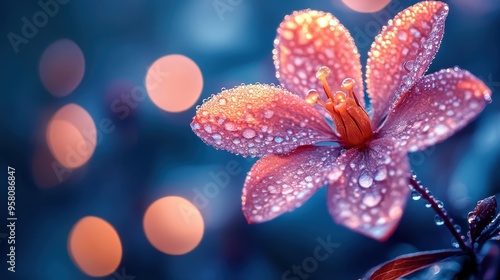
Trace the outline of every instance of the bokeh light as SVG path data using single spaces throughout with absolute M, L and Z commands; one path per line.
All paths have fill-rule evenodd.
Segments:
M 97 138 L 96 127 L 93 120 L 86 110 L 75 104 L 68 104 L 57 111 L 48 123 L 46 135 L 47 142 L 51 152 L 55 159 L 64 167 L 73 169 L 81 166 L 89 160 L 95 149 Z
M 376 12 L 381 10 L 389 4 L 391 0 L 342 0 L 343 3 L 351 9 L 358 12 L 365 13 L 371 13 Z
M 167 55 L 155 61 L 148 70 L 145 81 L 148 94 L 155 105 L 168 112 L 181 112 L 186 110 L 193 106 L 201 95 L 203 84 L 203 77 L 201 71 L 196 63 L 186 56 L 180 55 Z
M 95 277 L 100 277 L 108 275 L 114 272 L 120 263 L 122 258 L 122 245 L 119 237 L 115 229 L 106 221 L 98 217 L 92 216 L 88 216 L 79 220 L 74 226 L 69 235 L 68 244 L 68 251 L 73 261 L 79 268 L 83 272 L 88 275 Z
M 190 202 L 182 197 L 174 196 L 168 196 L 157 200 L 149 206 L 144 216 L 143 225 L 146 236 L 148 240 L 155 248 L 164 253 L 174 255 L 180 255 L 185 254 L 193 250 L 200 242 L 203 236 L 204 228 L 204 221 L 198 209 Z
M 55 42 L 48 46 L 46 50 L 43 53 L 39 62 L 39 75 L 44 86 L 52 95 L 60 97 L 68 95 L 79 85 L 83 78 L 85 69 L 85 62 L 83 53 L 77 44 L 70 40 L 66 39 L 62 39 Z

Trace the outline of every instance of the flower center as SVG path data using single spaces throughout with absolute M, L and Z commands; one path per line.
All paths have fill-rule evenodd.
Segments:
M 311 105 L 318 103 L 327 109 L 330 113 L 337 130 L 343 140 L 346 147 L 359 147 L 364 145 L 372 138 L 373 134 L 370 122 L 369 116 L 360 104 L 353 90 L 354 82 L 353 78 L 345 78 L 341 85 L 341 91 L 338 91 L 333 94 L 327 82 L 326 78 L 330 75 L 331 71 L 327 66 L 321 66 L 315 76 L 322 82 L 324 91 L 327 97 L 326 103 L 319 99 L 319 93 L 313 89 L 309 91 L 306 98 L 306 102 Z

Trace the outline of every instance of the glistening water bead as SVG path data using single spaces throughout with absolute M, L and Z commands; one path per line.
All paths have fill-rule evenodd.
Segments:
M 444 220 L 438 215 L 435 215 L 434 220 L 436 225 L 440 226 L 444 224 Z

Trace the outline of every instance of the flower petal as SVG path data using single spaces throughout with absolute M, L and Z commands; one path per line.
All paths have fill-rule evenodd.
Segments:
M 466 125 L 480 113 L 487 103 L 491 101 L 491 91 L 483 82 L 467 71 L 455 68 L 445 70 L 425 76 L 408 92 L 404 94 L 389 114 L 379 133 L 383 137 L 392 136 L 410 152 L 421 150 L 436 143 L 444 140 Z
M 314 194 L 316 190 L 326 184 L 326 176 L 339 153 L 340 147 L 327 147 L 303 146 L 286 155 L 269 155 L 262 158 L 253 166 L 246 179 L 243 191 L 242 200 L 242 207 L 245 216 L 249 222 L 262 222 L 270 220 L 288 211 L 291 211 L 300 206 Z
M 273 52 L 274 63 L 277 71 L 276 75 L 283 86 L 291 92 L 304 98 L 309 89 L 316 89 L 321 92 L 323 88 L 322 84 L 316 77 L 317 70 L 322 66 L 327 66 L 333 70 L 328 80 L 333 90 L 338 89 L 345 78 L 353 78 L 356 82 L 354 90 L 360 103 L 364 106 L 364 96 L 361 72 L 361 65 L 357 48 L 349 32 L 332 14 L 313 10 L 302 10 L 286 16 L 278 29 Z M 323 107 L 316 105 L 318 110 L 326 117 L 331 119 L 330 115 Z
M 405 152 L 395 148 L 394 140 L 381 138 L 371 142 L 368 148 L 362 149 L 352 148 L 338 158 L 335 165 L 339 168 L 334 168 L 328 176 L 329 182 L 327 195 L 329 212 L 336 222 L 372 238 L 382 241 L 386 240 L 395 229 L 402 215 L 408 196 L 409 165 Z
M 193 131 L 206 143 L 218 149 L 223 149 L 238 154 L 254 156 L 261 156 L 274 153 L 286 153 L 299 146 L 312 144 L 323 141 L 338 141 L 330 127 L 321 115 L 303 100 L 281 88 L 268 85 L 243 85 L 229 90 L 225 90 L 205 102 L 198 110 L 191 124 Z
M 371 99 L 372 109 L 372 123 L 374 127 L 378 126 L 381 120 L 387 113 L 391 103 L 398 99 L 401 94 L 405 92 L 426 72 L 438 49 L 444 32 L 444 22 L 448 12 L 448 6 L 442 2 L 434 1 L 421 2 L 404 10 L 395 16 L 375 39 L 371 47 L 367 64 L 366 76 L 367 90 Z

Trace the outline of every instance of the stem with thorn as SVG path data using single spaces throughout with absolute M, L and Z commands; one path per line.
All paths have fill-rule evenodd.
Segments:
M 414 190 L 420 194 L 420 196 L 428 202 L 434 210 L 441 218 L 446 226 L 452 234 L 457 241 L 461 250 L 465 251 L 469 251 L 470 249 L 465 243 L 460 234 L 456 229 L 454 224 L 449 216 L 439 206 L 435 199 L 429 194 L 423 186 L 412 177 L 410 179 L 410 183 Z

